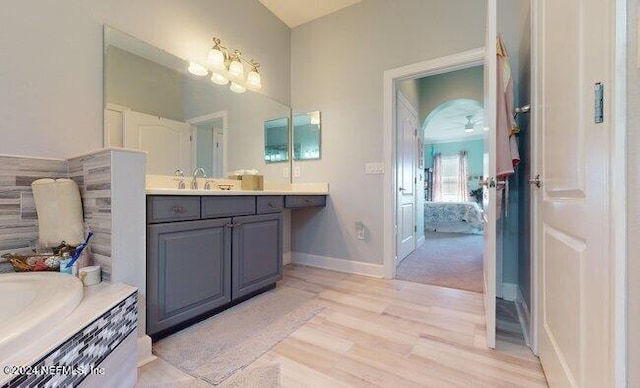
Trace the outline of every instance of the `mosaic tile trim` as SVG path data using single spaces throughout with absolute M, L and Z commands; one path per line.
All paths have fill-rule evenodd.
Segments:
M 38 226 L 34 200 L 30 184 L 35 180 L 42 178 L 63 178 L 68 177 L 67 161 L 61 160 L 38 159 L 34 158 L 9 156 L 0 156 L 0 251 L 28 248 L 38 237 Z
M 107 281 L 111 279 L 112 260 L 111 255 L 111 227 L 112 223 L 111 210 L 111 150 L 105 150 L 97 153 L 68 160 L 69 174 L 79 187 L 82 199 L 85 222 L 94 234 L 91 241 L 89 254 L 92 265 L 100 265 L 102 270 L 102 278 Z
M 44 386 L 42 387 L 77 386 L 89 375 L 90 371 L 98 371 L 99 364 L 137 328 L 137 292 L 135 292 L 110 310 L 79 331 L 65 342 L 33 364 L 27 368 L 32 371 L 61 371 L 57 373 L 36 373 L 17 376 L 1 387 L 3 388 L 26 387 Z

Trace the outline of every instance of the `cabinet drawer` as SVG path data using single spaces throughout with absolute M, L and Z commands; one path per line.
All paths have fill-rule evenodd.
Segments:
M 282 211 L 284 207 L 284 196 L 258 196 L 256 201 L 257 207 L 257 214 L 277 213 Z
M 208 197 L 202 197 L 202 218 L 211 218 L 246 215 L 253 215 L 256 211 L 256 203 L 255 196 L 218 196 L 216 197 L 210 196 Z
M 200 197 L 174 196 L 149 196 L 147 199 L 147 219 L 148 223 L 154 223 L 178 221 L 195 220 L 200 218 Z
M 326 196 L 322 195 L 288 195 L 285 199 L 285 208 L 312 207 L 317 206 L 322 207 L 326 206 Z

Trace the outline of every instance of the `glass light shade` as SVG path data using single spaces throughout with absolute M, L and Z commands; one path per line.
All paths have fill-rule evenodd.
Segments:
M 236 59 L 231 62 L 229 66 L 229 72 L 231 76 L 237 79 L 242 79 L 244 75 L 244 67 L 240 60 Z
M 229 83 L 229 79 L 223 75 L 215 72 L 213 72 L 211 77 L 211 81 L 216 84 L 221 85 L 225 85 Z
M 464 132 L 469 133 L 473 132 L 474 130 L 473 126 L 472 128 L 465 128 Z
M 208 70 L 203 66 L 197 63 L 189 61 L 188 71 L 191 73 L 197 76 L 204 76 L 208 74 Z
M 208 63 L 214 67 L 215 68 L 219 69 L 224 68 L 225 58 L 225 56 L 223 52 L 218 49 L 214 48 L 211 48 L 208 54 Z
M 256 89 L 260 89 L 262 88 L 260 75 L 256 70 L 252 70 L 252 71 L 248 73 L 247 80 L 247 84 L 252 88 Z
M 235 82 L 232 82 L 230 86 L 230 90 L 233 92 L 238 93 L 244 93 L 246 90 L 246 88 L 239 84 Z

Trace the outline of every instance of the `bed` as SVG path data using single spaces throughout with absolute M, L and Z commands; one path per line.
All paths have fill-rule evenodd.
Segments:
M 425 202 L 424 212 L 425 220 L 425 232 L 432 231 L 454 233 L 484 234 L 484 221 L 483 212 L 480 207 L 476 202 Z

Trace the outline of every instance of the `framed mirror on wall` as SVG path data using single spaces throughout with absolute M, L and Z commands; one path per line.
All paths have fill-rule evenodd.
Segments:
M 282 117 L 276 119 L 265 121 L 264 126 L 264 131 L 265 147 L 264 154 L 266 163 L 281 163 L 289 161 L 289 117 Z
M 213 82 L 209 71 L 199 76 L 189 70 L 191 62 L 109 26 L 104 26 L 104 145 L 136 149 L 147 151 L 147 175 L 173 175 L 178 168 L 190 174 L 198 167 L 203 167 L 210 178 L 225 178 L 231 170 L 256 169 L 269 181 L 279 183 L 290 183 L 291 160 L 288 140 L 290 136 L 291 108 L 263 94 L 250 90 L 240 94 Z M 272 160 L 266 160 L 266 146 L 282 149 Z M 267 122 L 277 135 L 266 137 Z
M 321 159 L 321 115 L 320 111 L 315 111 L 293 115 L 293 159 L 297 161 L 308 160 L 317 160 Z

